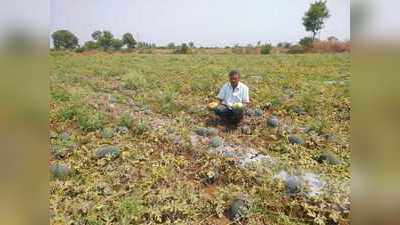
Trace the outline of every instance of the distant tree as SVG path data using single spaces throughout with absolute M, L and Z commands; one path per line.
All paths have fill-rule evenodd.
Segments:
M 74 34 L 67 30 L 58 30 L 52 34 L 53 44 L 55 49 L 74 49 L 79 46 L 78 41 L 78 39 Z
M 104 50 L 108 50 L 112 48 L 113 44 L 114 37 L 112 33 L 109 31 L 103 31 L 100 36 L 97 40 L 99 46 Z
M 119 39 L 113 39 L 112 43 L 112 47 L 114 51 L 115 50 L 117 51 L 121 49 L 124 45 L 123 41 Z
M 340 40 L 338 38 L 334 36 L 331 36 L 326 39 L 330 42 L 337 42 Z
M 188 45 L 185 43 L 183 43 L 180 48 L 182 52 L 183 53 L 187 53 L 188 49 Z
M 189 42 L 188 44 L 189 48 L 194 48 L 194 43 L 193 42 Z
M 253 48 L 253 45 L 251 44 L 247 44 L 247 46 L 245 47 L 249 48 Z
M 311 47 L 311 46 L 314 41 L 311 37 L 306 37 L 302 38 L 299 42 L 300 46 L 301 46 L 306 49 L 307 48 Z
M 179 46 L 175 51 L 176 54 L 187 54 L 189 52 L 189 48 L 187 44 L 185 43 L 181 43 L 183 44 Z
M 257 43 L 257 47 L 260 47 L 261 45 L 261 41 L 258 41 Z
M 135 47 L 137 43 L 132 34 L 130 33 L 125 33 L 123 36 L 122 40 L 125 45 L 126 45 L 128 49 L 131 49 L 135 48 Z
M 167 48 L 172 49 L 174 49 L 176 47 L 175 44 L 176 43 L 171 42 L 169 44 L 168 42 Z
M 80 47 L 78 46 L 74 51 L 77 53 L 81 53 L 85 51 L 85 48 L 84 47 Z
M 270 53 L 272 49 L 273 48 L 271 44 L 263 44 L 265 45 L 261 45 L 261 54 L 270 54 Z
M 102 34 L 102 32 L 98 30 L 99 31 L 94 31 L 91 35 L 93 39 L 97 41 L 101 36 Z
M 94 41 L 87 41 L 86 43 L 85 41 L 84 48 L 86 50 L 93 50 L 98 48 L 99 47 L 97 43 Z
M 317 34 L 323 27 L 324 23 L 325 20 L 330 17 L 329 11 L 326 5 L 327 1 L 320 0 L 310 4 L 310 7 L 303 18 L 303 24 L 306 30 L 312 32 L 312 40 L 314 41 Z
M 156 48 L 157 47 L 155 43 L 153 43 L 152 45 L 151 43 L 151 48 Z
M 277 47 L 282 48 L 290 48 L 291 47 L 291 43 L 287 42 L 282 42 L 278 43 Z

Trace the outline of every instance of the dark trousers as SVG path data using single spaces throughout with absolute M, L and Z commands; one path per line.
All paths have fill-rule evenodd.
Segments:
M 243 117 L 243 109 L 231 109 L 224 105 L 219 105 L 215 110 L 215 114 L 219 116 L 223 120 L 231 125 L 236 126 L 239 124 Z

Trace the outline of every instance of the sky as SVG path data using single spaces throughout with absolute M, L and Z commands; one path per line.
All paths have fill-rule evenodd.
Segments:
M 310 34 L 306 32 L 302 23 L 302 18 L 310 3 L 316 0 L 183 0 L 59 0 L 51 0 L 50 5 L 50 33 L 60 29 L 67 29 L 74 33 L 79 39 L 81 44 L 91 39 L 91 33 L 96 30 L 109 30 L 119 39 L 124 33 L 129 32 L 133 34 L 137 40 L 154 43 L 158 45 L 165 45 L 170 42 L 179 43 L 193 41 L 196 46 L 216 46 L 256 44 L 258 42 L 276 44 L 280 42 L 298 42 L 301 38 Z M 328 6 L 331 16 L 326 22 L 325 27 L 320 34 L 320 39 L 325 39 L 330 36 L 335 36 L 342 40 L 350 40 L 350 0 L 328 0 Z

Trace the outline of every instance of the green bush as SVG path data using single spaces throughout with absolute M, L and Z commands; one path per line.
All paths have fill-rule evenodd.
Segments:
M 299 46 L 300 45 L 304 48 L 310 48 L 314 41 L 311 37 L 306 37 L 302 38 L 299 42 Z
M 167 48 L 170 49 L 175 49 L 175 45 L 172 41 L 171 43 L 168 43 Z
M 164 91 L 164 93 L 160 96 L 158 98 L 158 104 L 160 108 L 160 111 L 165 114 L 169 114 L 173 115 L 173 114 L 183 110 L 183 106 L 177 103 L 176 100 L 177 95 L 178 97 L 178 91 L 176 90 L 171 89 Z
M 100 129 L 102 129 L 104 125 L 103 119 L 103 115 L 99 113 L 97 113 L 95 114 L 90 116 L 86 115 L 84 116 L 80 115 L 78 118 L 78 124 L 81 130 L 85 131 L 86 132 L 94 131 Z
M 59 111 L 57 116 L 60 121 L 63 121 L 72 120 L 76 121 L 80 129 L 86 132 L 94 131 L 100 129 L 102 129 L 104 125 L 104 116 L 103 114 L 99 112 L 95 112 L 86 106 L 81 106 L 79 102 L 74 104 L 70 104 L 65 106 Z
M 148 87 L 150 84 L 145 78 L 143 75 L 135 71 L 131 71 L 123 76 L 123 77 L 124 88 L 131 90 L 142 90 Z
M 73 120 L 77 114 L 77 111 L 75 107 L 71 106 L 72 107 L 65 107 L 61 109 L 58 113 L 58 119 L 61 121 Z
M 121 216 L 121 220 L 122 224 L 132 224 L 130 223 L 136 224 L 135 221 L 136 221 L 140 218 L 142 213 L 143 213 L 143 209 L 142 202 L 136 196 L 132 196 L 125 199 L 120 203 L 119 210 Z
M 87 41 L 86 43 L 85 41 L 84 47 L 86 51 L 97 49 L 99 48 L 99 46 L 96 42 L 92 41 Z
M 80 129 L 83 131 L 88 132 L 93 131 L 104 128 L 104 115 L 99 112 L 97 112 L 93 113 L 92 111 L 85 107 L 79 109 L 76 115 L 76 120 Z
M 265 44 L 261 46 L 261 54 L 270 54 L 270 53 L 272 49 L 272 45 L 270 44 Z
M 58 89 L 60 90 L 55 90 L 51 91 L 51 97 L 53 101 L 65 102 L 66 101 L 70 100 L 70 96 L 71 97 L 68 92 L 62 89 Z
M 132 129 L 133 133 L 133 134 L 138 135 L 142 135 L 150 130 L 149 126 L 144 122 L 142 121 L 139 122 L 133 125 Z
M 177 48 L 174 52 L 176 54 L 188 54 L 190 52 L 189 49 L 188 45 L 185 43 L 182 44 L 182 45 Z
M 79 47 L 74 50 L 76 53 L 81 53 L 85 51 L 85 48 L 83 47 Z
M 125 113 L 120 117 L 118 125 L 121 126 L 123 126 L 129 128 L 129 129 L 132 128 L 133 124 L 133 119 L 131 115 L 129 114 L 131 113 Z
M 112 42 L 112 48 L 114 51 L 118 51 L 119 50 L 124 46 L 124 42 L 122 40 L 118 39 L 113 39 Z

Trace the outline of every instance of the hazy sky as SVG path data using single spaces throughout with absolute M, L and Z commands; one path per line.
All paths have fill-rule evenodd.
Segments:
M 131 32 L 139 40 L 164 45 L 170 42 L 178 43 L 192 41 L 198 46 L 220 46 L 251 43 L 255 44 L 258 40 L 275 44 L 283 41 L 296 42 L 301 38 L 308 35 L 302 24 L 302 18 L 309 5 L 313 0 L 186 0 L 62 0 L 51 0 L 50 5 L 51 22 L 50 32 L 60 29 L 68 29 L 77 35 L 81 43 L 91 39 L 90 34 L 96 30 L 110 30 L 118 39 L 126 32 Z M 331 15 L 321 33 L 320 39 L 333 35 L 341 39 L 350 39 L 350 0 L 328 0 L 328 6 Z

